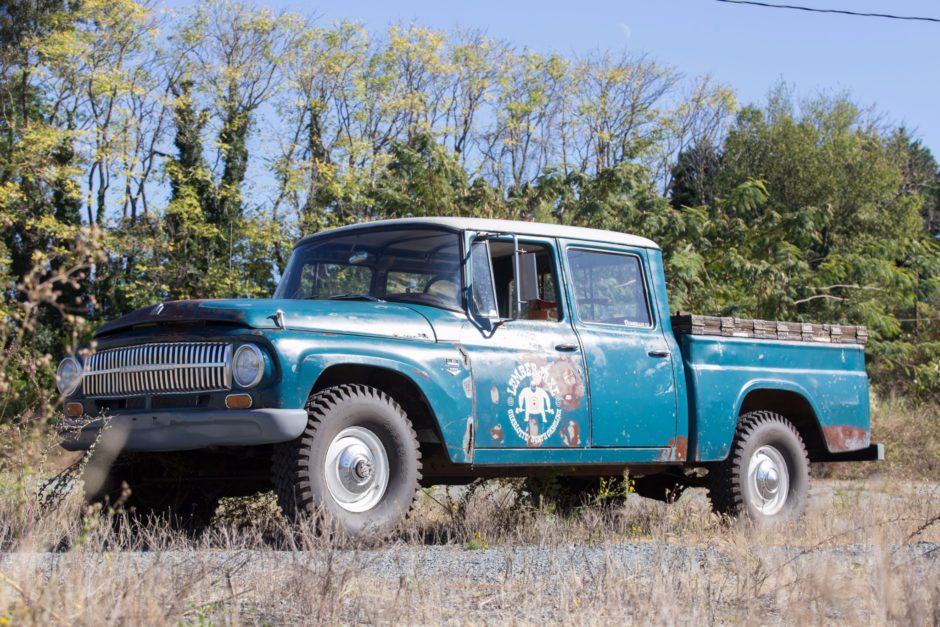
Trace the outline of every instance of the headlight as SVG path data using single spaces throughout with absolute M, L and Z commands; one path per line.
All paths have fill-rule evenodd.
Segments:
M 262 378 L 264 371 L 264 359 L 262 351 L 256 346 L 252 344 L 244 344 L 235 351 L 232 371 L 234 380 L 240 387 L 247 388 L 255 386 Z
M 75 392 L 81 382 L 82 376 L 82 371 L 81 366 L 75 358 L 71 357 L 66 357 L 59 364 L 56 374 L 56 386 L 61 395 L 68 396 Z

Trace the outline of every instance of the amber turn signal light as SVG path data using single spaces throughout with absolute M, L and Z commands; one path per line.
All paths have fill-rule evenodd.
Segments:
M 247 394 L 228 394 L 225 399 L 225 404 L 228 409 L 247 409 L 251 407 L 253 403 L 251 395 Z
M 79 417 L 83 415 L 84 411 L 83 405 L 78 402 L 70 402 L 65 404 L 65 411 L 68 417 Z

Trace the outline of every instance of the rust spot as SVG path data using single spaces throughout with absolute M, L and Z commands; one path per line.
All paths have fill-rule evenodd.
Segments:
M 680 436 L 676 438 L 675 447 L 675 459 L 680 460 L 684 460 L 687 458 L 688 446 L 688 440 L 685 436 Z
M 415 368 L 413 370 L 416 375 L 424 379 L 429 380 L 430 376 L 425 372 L 421 369 Z
M 831 452 L 841 452 L 857 450 L 864 448 L 869 445 L 870 438 L 868 430 L 845 425 L 837 425 L 823 427 L 823 435 L 828 447 Z
M 501 443 L 503 442 L 504 438 L 503 430 L 501 425 L 497 424 L 489 430 L 489 432 L 494 442 Z
M 567 425 L 561 430 L 561 437 L 564 444 L 570 447 L 578 447 L 580 444 L 580 427 L 575 421 L 568 421 Z
M 682 435 L 669 440 L 666 445 L 668 449 L 662 451 L 659 457 L 659 461 L 683 461 L 687 458 L 688 448 L 688 439 Z
M 472 416 L 467 419 L 466 429 L 463 441 L 463 450 L 468 457 L 471 455 L 473 443 L 473 419 Z
M 563 410 L 571 412 L 580 406 L 585 393 L 584 377 L 579 364 L 570 358 L 562 358 L 551 365 L 550 372 L 561 392 L 561 396 L 558 400 Z

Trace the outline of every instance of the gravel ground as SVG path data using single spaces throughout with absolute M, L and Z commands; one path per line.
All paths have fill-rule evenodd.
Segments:
M 251 577 L 287 565 L 307 567 L 325 565 L 368 578 L 392 579 L 407 577 L 425 580 L 464 580 L 492 584 L 523 578 L 534 580 L 556 577 L 563 573 L 580 572 L 588 577 L 613 565 L 625 572 L 641 573 L 663 568 L 727 566 L 730 559 L 740 559 L 742 554 L 772 564 L 799 562 L 801 566 L 814 563 L 848 569 L 869 568 L 883 560 L 899 565 L 909 561 L 915 568 L 936 566 L 940 557 L 940 544 L 926 542 L 904 545 L 843 544 L 810 549 L 786 545 L 741 547 L 693 546 L 647 542 L 583 545 L 567 545 L 562 540 L 552 545 L 493 546 L 481 549 L 469 549 L 459 546 L 430 546 L 394 544 L 388 547 L 364 550 L 281 551 L 277 550 L 125 551 L 106 553 L 78 550 L 65 553 L 0 553 L 0 569 L 23 567 L 50 574 L 79 566 L 94 568 L 106 562 L 107 567 L 144 571 L 156 566 L 179 568 L 197 566 Z M 940 485 L 919 483 L 895 484 L 891 493 L 857 482 L 817 481 L 810 491 L 809 509 L 829 507 L 838 499 L 855 499 L 888 501 L 917 493 L 931 499 L 939 497 Z M 689 490 L 682 499 L 702 500 L 706 498 L 703 490 Z
M 615 566 L 625 572 L 651 572 L 664 568 L 703 568 L 729 564 L 729 553 L 717 547 L 690 548 L 680 545 L 637 543 L 584 546 L 550 546 L 494 547 L 476 550 L 448 547 L 395 546 L 384 549 L 300 552 L 245 550 L 96 553 L 89 552 L 53 553 L 8 553 L 0 556 L 0 568 L 7 569 L 13 566 L 32 568 L 49 574 L 79 565 L 92 568 L 104 564 L 109 568 L 127 568 L 142 571 L 155 567 L 184 568 L 195 564 L 222 572 L 235 572 L 249 578 L 280 567 L 330 563 L 331 568 L 342 571 L 352 569 L 357 576 L 390 579 L 406 577 L 427 580 L 450 580 L 497 584 L 513 579 L 537 580 L 574 572 L 582 573 L 587 577 Z M 838 565 L 840 569 L 868 568 L 884 558 L 895 565 L 910 562 L 914 567 L 934 568 L 940 559 L 940 545 L 926 542 L 909 545 L 847 545 L 809 550 L 795 547 L 753 547 L 747 551 L 750 556 L 775 564 L 800 560 L 802 564 Z

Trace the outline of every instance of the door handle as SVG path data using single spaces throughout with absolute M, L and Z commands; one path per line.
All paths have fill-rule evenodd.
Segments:
M 579 349 L 578 345 L 574 344 L 559 344 L 555 346 L 556 350 L 563 352 L 573 352 Z
M 670 356 L 670 351 L 665 351 L 653 350 L 648 352 L 649 357 L 662 358 L 666 358 Z

